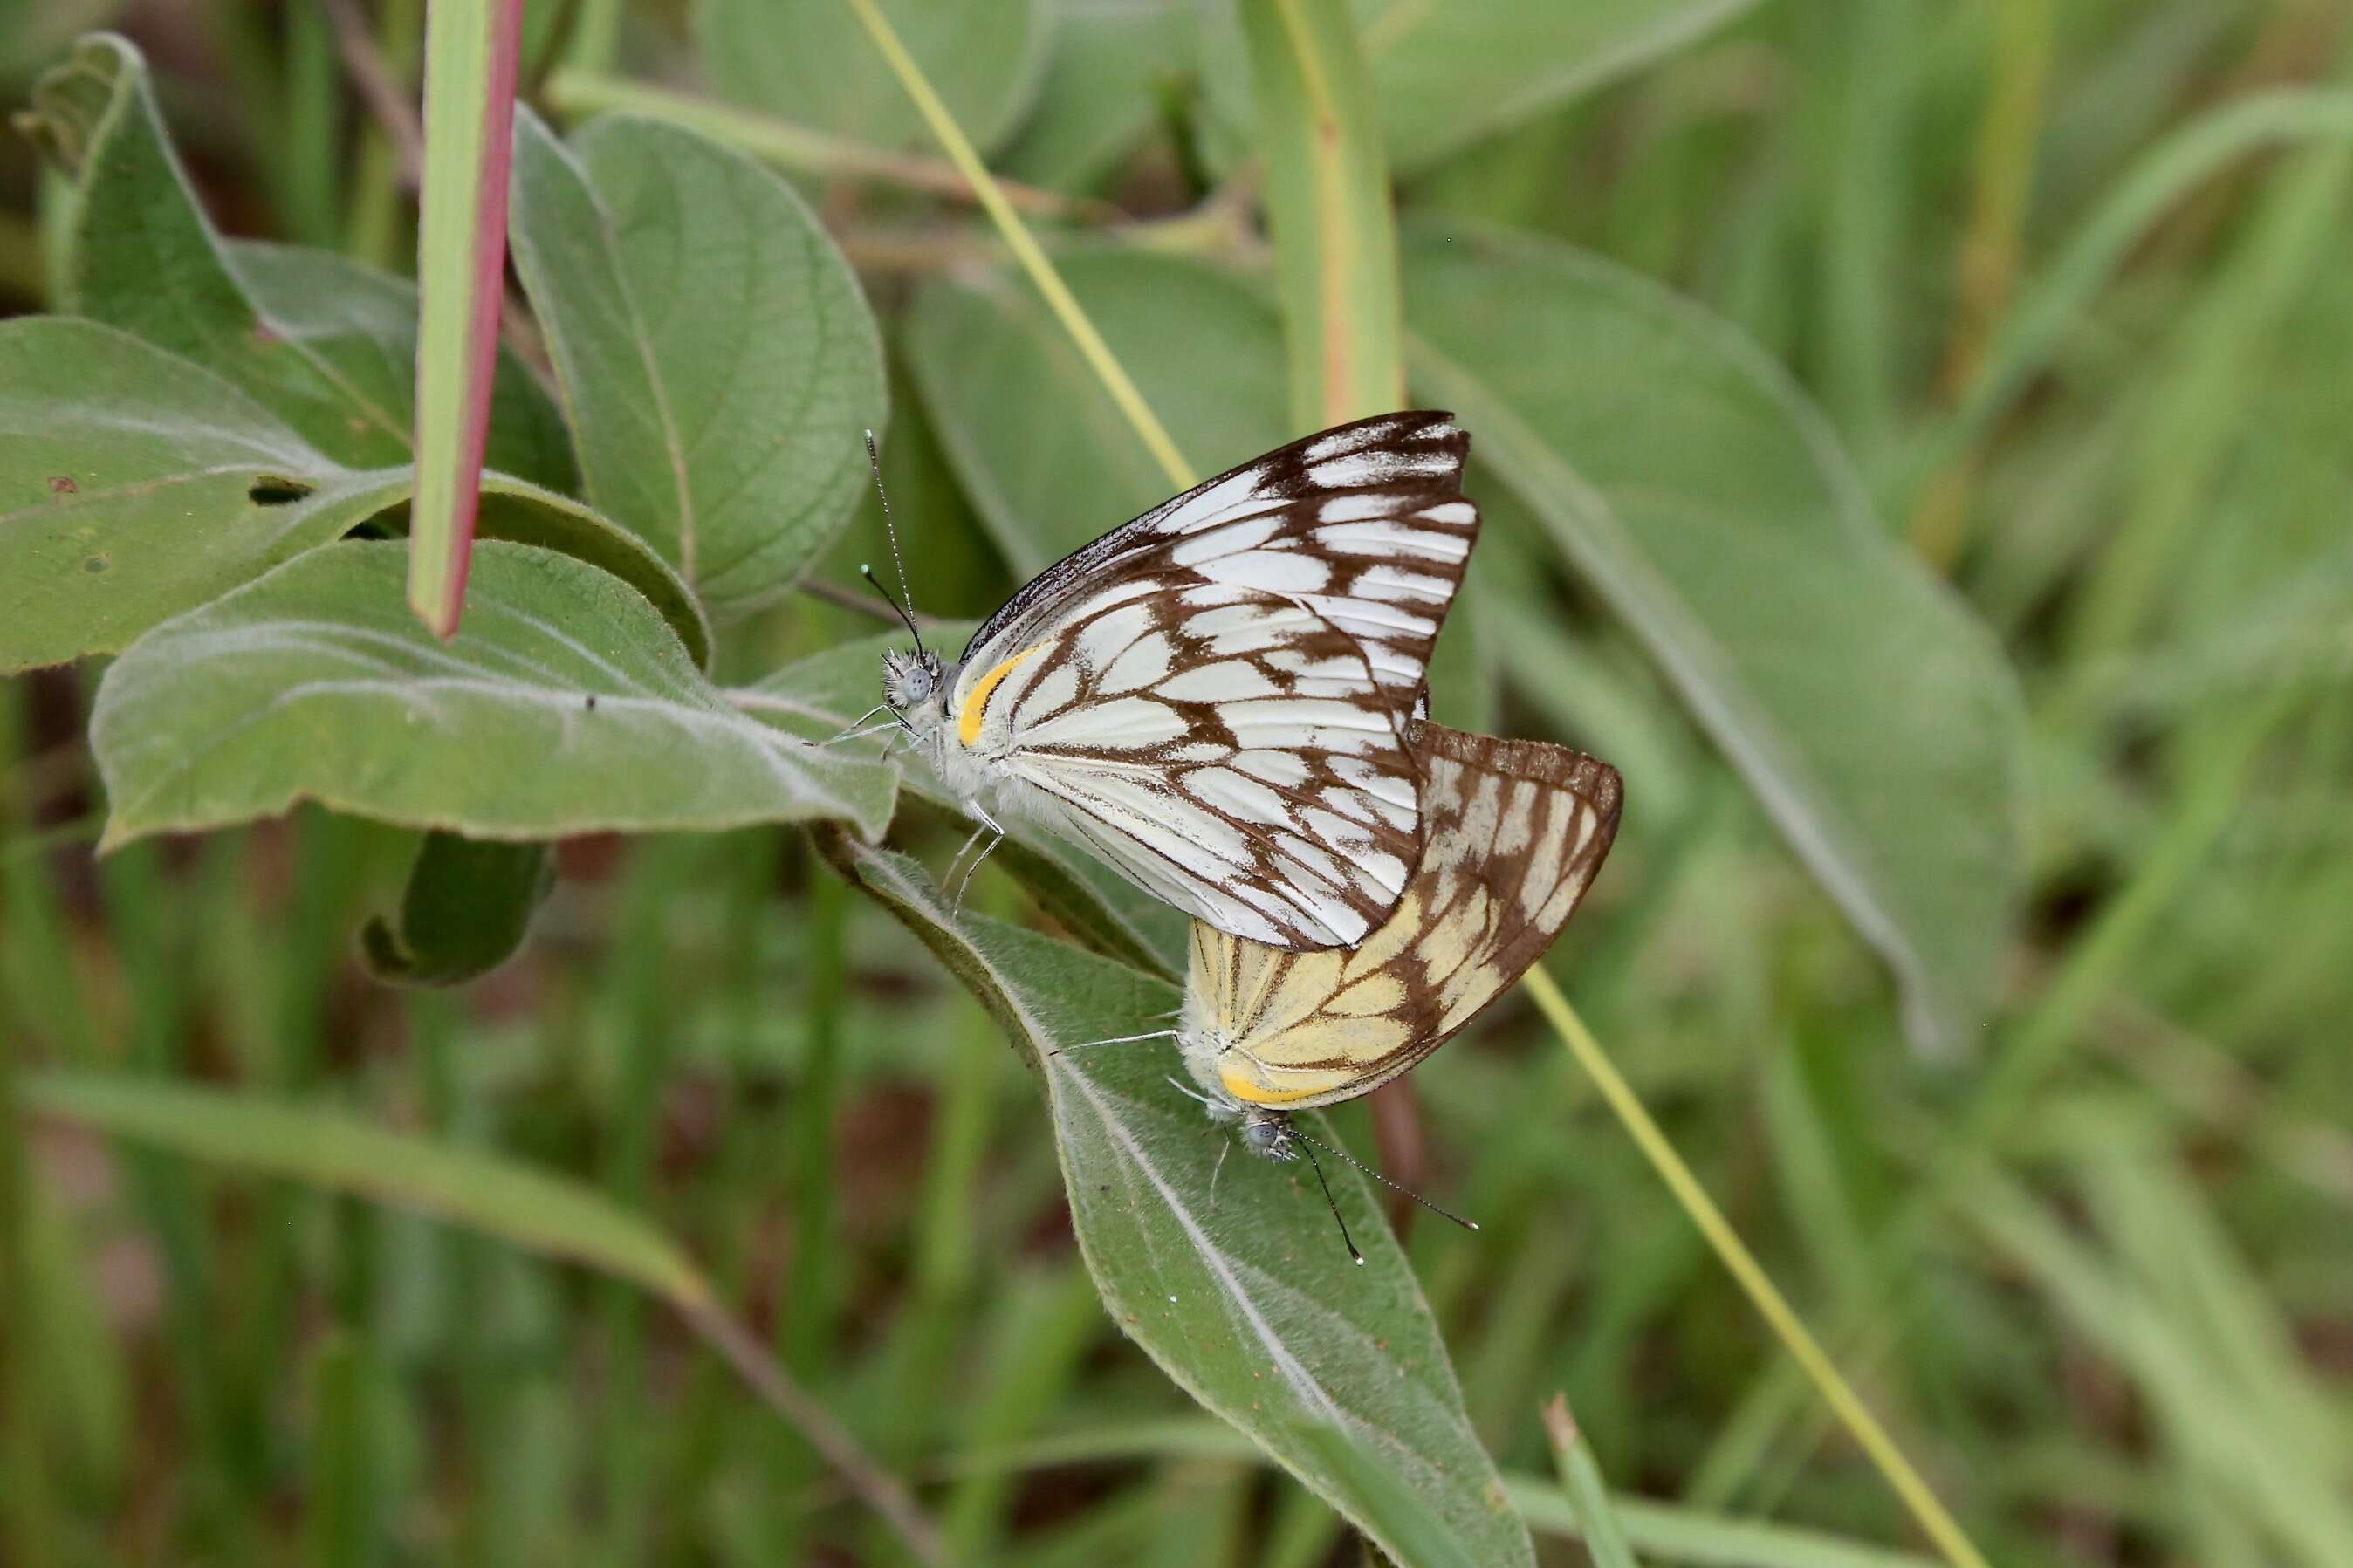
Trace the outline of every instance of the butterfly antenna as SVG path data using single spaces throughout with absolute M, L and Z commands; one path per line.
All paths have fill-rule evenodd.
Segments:
M 1312 1147 L 1307 1147 L 1305 1143 L 1313 1143 L 1313 1140 L 1303 1142 L 1303 1149 L 1314 1173 L 1352 1259 L 1358 1266 L 1365 1265 L 1365 1258 L 1355 1245 L 1331 1190 Z
M 911 612 L 912 599 L 904 572 L 903 562 L 888 503 L 887 494 L 880 467 L 876 438 L 871 428 L 864 431 L 864 440 L 871 474 L 877 489 L 900 590 L 900 598 L 893 598 L 874 576 L 870 566 L 861 565 L 861 573 L 899 613 L 915 637 L 918 653 L 923 652 L 921 636 Z
M 1406 1196 L 1428 1210 L 1468 1230 L 1477 1232 L 1482 1228 L 1479 1225 L 1436 1204 L 1392 1179 L 1338 1146 L 1317 1140 L 1293 1127 L 1289 1131 L 1304 1143 L 1322 1148 L 1381 1184 Z

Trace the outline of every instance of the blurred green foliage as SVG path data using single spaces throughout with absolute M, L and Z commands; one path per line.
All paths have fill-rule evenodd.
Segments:
M 1520 338 L 1522 386 L 1485 386 L 1523 414 L 1540 395 L 1627 454 L 1612 505 L 1712 503 L 1736 523 L 1744 476 L 1762 504 L 1825 485 L 1884 537 L 1852 544 L 1841 599 L 1788 558 L 1717 573 L 1718 626 L 1768 644 L 1848 615 L 1886 630 L 1886 668 L 1796 667 L 1778 700 L 1908 860 L 1898 876 L 2014 878 L 2016 908 L 1961 969 L 1981 976 L 1991 1027 L 1932 1062 L 1906 1049 L 1900 995 L 1656 637 L 1598 585 L 1590 514 L 1547 515 L 1543 442 L 1493 437 L 1479 572 L 1451 690 L 1509 731 L 1568 739 L 1610 757 L 1629 777 L 1629 817 L 1591 904 L 1552 960 L 1668 1131 L 1979 1542 L 2003 1564 L 2353 1562 L 2353 16 L 2332 0 L 1783 0 L 1585 8 L 1595 31 L 1548 30 L 1552 6 L 1356 5 L 1402 205 L 1420 235 L 1492 229 L 1629 292 L 1654 280 L 1754 340 L 1752 392 L 1787 374 L 1828 416 L 1817 470 L 1727 420 L 1718 441 L 1654 449 L 1680 427 L 1658 385 L 1720 384 L 1727 361 L 1663 358 L 1578 323 L 1567 289 Z M 848 891 L 789 829 L 573 841 L 523 953 L 471 990 L 394 990 L 367 979 L 354 939 L 398 905 L 416 836 L 304 808 L 282 822 L 94 854 L 105 803 L 87 737 L 100 670 L 91 663 L 0 687 L 0 1525 L 9 1563 L 892 1562 L 898 1548 L 728 1369 L 607 1266 L 609 1279 L 549 1261 L 476 1189 L 446 1226 L 361 1201 L 348 1148 L 280 1174 L 231 1175 L 238 1127 L 169 1122 L 197 1162 L 96 1136 L 69 1090 L 100 1070 L 334 1109 L 421 1144 L 593 1187 L 648 1250 L 687 1258 L 880 1460 L 915 1486 L 968 1561 L 1021 1563 L 1314 1564 L 1356 1561 L 1336 1517 L 1200 1413 L 1105 1318 L 1072 1244 L 1049 1117 L 996 1025 L 881 909 Z M 1562 1390 L 1643 1562 L 1915 1563 L 1878 1479 L 1842 1441 L 1525 1005 L 1509 1001 L 1413 1079 L 1423 1149 L 1398 1172 L 1477 1216 L 1479 1237 L 1413 1227 L 1407 1250 L 1446 1338 L 1478 1434 L 1549 1563 L 1584 1561 L 1570 1540 L 1592 1489 L 1564 1494 L 1539 1411 Z M 1250 456 L 1284 433 L 1285 379 L 1263 247 L 1247 216 L 1252 140 L 1241 31 L 1219 5 L 997 6 L 978 40 L 913 37 L 1008 171 L 1095 205 L 1059 242 L 1075 285 L 1197 463 Z M 413 207 L 396 125 L 353 89 L 326 19 L 360 15 L 395 80 L 414 66 L 415 5 L 0 7 L 0 68 L 13 106 L 84 26 L 119 25 L 146 51 L 156 106 L 235 260 L 202 281 L 314 327 L 283 343 L 189 344 L 323 452 L 322 484 L 383 459 L 274 399 L 322 375 L 401 404 L 399 310 L 311 310 L 395 281 L 353 268 L 341 286 L 248 240 L 336 247 L 398 270 Z M 1022 575 L 1166 489 L 965 209 L 888 183 L 793 171 L 885 326 L 892 406 L 885 465 L 931 613 L 985 613 Z M 797 122 L 897 144 L 913 124 L 840 17 L 804 2 L 533 6 L 525 90 L 555 64 L 687 85 Z M 1990 628 L 2026 699 L 2024 865 L 1976 873 L 1907 776 L 1946 716 L 1886 711 L 1908 673 L 1901 637 L 1965 605 Z M 9 310 L 55 309 L 73 188 L 23 142 L 0 150 L 0 286 Z M 803 594 L 727 627 L 712 676 L 746 684 L 875 627 Z M 515 471 L 564 488 L 543 395 L 518 384 Z M 868 501 L 818 574 L 852 586 L 885 547 Z M 902 814 L 899 841 L 940 866 L 960 829 L 925 806 Z M 975 884 L 987 911 L 1031 921 L 1011 856 Z M 1473 282 L 1446 289 L 1457 340 L 1498 335 Z M 137 331 L 135 269 L 90 313 Z M 1885 586 L 1913 551 L 1951 590 Z M 1143 961 L 1148 915 L 1095 935 Z M 1355 1147 L 1375 1145 L 1362 1107 L 1334 1119 Z

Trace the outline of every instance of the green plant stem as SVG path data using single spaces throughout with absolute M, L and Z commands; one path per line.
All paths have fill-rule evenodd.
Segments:
M 279 107 L 280 155 L 283 163 L 282 196 L 289 230 L 302 244 L 332 247 L 337 237 L 338 153 L 342 144 L 342 103 L 335 39 L 323 6 L 311 3 L 290 6 L 284 10 L 286 75 Z
M 806 1051 L 794 1087 L 786 1133 L 789 1153 L 786 1205 L 792 1216 L 791 1285 L 776 1289 L 776 1351 L 781 1362 L 799 1379 L 815 1379 L 828 1363 L 838 1331 L 843 1287 L 839 1216 L 835 1198 L 835 1121 L 839 1100 L 844 1009 L 849 975 L 846 934 L 849 891 L 809 850 L 801 858 L 808 868 L 805 1008 Z M 776 1472 L 779 1484 L 773 1548 L 777 1563 L 795 1563 L 807 1554 L 806 1532 L 790 1494 L 806 1479 L 811 1456 L 779 1448 Z
M 0 1110 L 10 1119 L 5 1135 L 0 1135 L 0 1468 L 8 1480 L 0 1489 L 0 1528 L 28 1568 L 47 1568 L 61 1556 L 61 1524 L 48 1458 L 51 1444 L 41 1347 L 36 1337 L 31 1229 L 33 1194 L 24 1137 L 14 1115 L 16 1084 L 24 1034 L 0 1018 Z M 0 756 L 13 763 L 21 750 L 17 734 L 22 685 L 16 683 L 0 695 Z M 17 934 L 16 881 L 19 876 L 42 877 L 38 862 L 18 863 L 13 856 L 2 874 L 9 878 L 11 918 L 2 930 L 13 940 Z M 0 843 L 14 844 L 17 814 L 0 801 Z
M 1998 0 L 1990 65 L 1995 75 L 1975 147 L 1969 220 L 1958 251 L 1958 302 L 1940 374 L 1948 388 L 1967 386 L 1982 363 L 1988 340 L 2009 309 L 2016 288 L 2025 224 L 2043 124 L 2055 30 L 2052 0 Z M 1955 458 L 1928 481 L 1908 525 L 1912 543 L 1935 567 L 1947 569 L 1965 545 L 1978 455 L 1970 450 Z
M 363 129 L 354 164 L 346 233 L 346 248 L 364 262 L 390 268 L 400 261 L 403 178 L 417 178 L 421 172 L 421 145 L 406 146 L 407 137 L 422 135 L 417 125 L 388 123 L 381 113 L 370 116 Z M 413 85 L 422 20 L 421 0 L 385 0 L 378 9 L 374 56 L 395 87 L 405 92 Z
M 961 201 L 977 200 L 977 191 L 954 163 L 917 154 L 881 148 L 702 98 L 618 78 L 565 67 L 551 74 L 541 89 L 548 107 L 568 121 L 605 112 L 631 114 L 681 127 L 784 170 L 826 178 L 876 181 Z M 1097 218 L 1116 217 L 1117 208 L 1033 187 L 1000 183 L 1007 200 L 1019 209 L 1047 216 Z
M 471 554 L 502 302 L 514 89 L 523 0 L 431 0 L 427 6 L 425 154 L 418 258 L 419 313 L 415 413 L 417 487 L 411 511 L 408 602 L 420 619 L 445 641 L 457 634 Z

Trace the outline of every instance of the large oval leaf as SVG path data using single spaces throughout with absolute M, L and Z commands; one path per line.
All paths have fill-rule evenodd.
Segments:
M 408 467 L 356 472 L 333 462 L 220 377 L 111 327 L 71 319 L 31 318 L 0 324 L 0 670 L 121 650 L 142 632 L 365 521 L 403 528 L 414 478 Z M 618 574 L 662 611 L 700 662 L 708 657 L 710 633 L 685 586 L 643 543 L 575 501 L 502 474 L 485 474 L 478 533 L 557 547 Z
M 596 830 L 712 830 L 765 822 L 833 819 L 878 834 L 891 816 L 896 772 L 886 764 L 813 749 L 744 716 L 702 678 L 688 650 L 644 597 L 615 577 L 570 556 L 527 545 L 489 541 L 477 549 L 464 629 L 445 645 L 405 610 L 405 546 L 356 542 L 310 552 L 226 597 L 153 629 L 108 668 L 91 719 L 92 742 L 110 797 L 109 846 L 152 832 L 202 829 L 281 813 L 305 798 L 375 819 L 488 838 L 544 838 Z
M 1393 165 L 1400 174 L 1415 174 L 1482 136 L 1508 127 L 1644 66 L 1751 8 L 1757 0 L 1578 0 L 1572 4 L 1500 0 L 1352 0 Z M 1242 155 L 1252 143 L 1251 79 L 1232 6 L 1212 6 L 1203 42 L 1205 82 L 1213 149 L 1229 157 Z
M 1989 637 L 1950 593 L 1888 542 L 1828 429 L 1778 370 L 1736 332 L 1647 279 L 1549 241 L 1426 227 L 1408 233 L 1405 252 L 1411 374 L 1423 393 L 1460 411 L 1487 463 L 1536 514 L 1575 565 L 1644 643 L 1809 868 L 1897 974 L 1911 1036 L 1926 1048 L 1970 1043 L 1989 1007 L 2021 874 L 2023 714 L 2014 678 Z
M 334 538 L 374 508 L 353 505 L 351 472 L 326 459 L 267 411 L 214 374 L 107 326 L 80 321 L 35 317 L 0 324 L 0 668 L 13 669 L 119 649 L 156 621 L 228 589 L 277 562 Z
M 1533 1547 L 1471 1425 L 1434 1320 L 1366 1181 L 1328 1159 L 1324 1172 L 1366 1263 L 1353 1268 L 1307 1171 L 1239 1154 L 1218 1166 L 1230 1133 L 1205 1125 L 1199 1107 L 1165 1079 L 1176 1058 L 1166 1046 L 1137 1044 L 1049 1054 L 1075 1044 L 1145 1030 L 1176 1002 L 1174 989 L 1118 964 L 999 921 L 955 915 L 913 862 L 827 833 L 828 857 L 911 927 L 992 1012 L 1041 1074 L 1081 1250 L 1113 1319 L 1182 1388 L 1249 1436 L 1401 1563 L 1534 1564 Z M 1409 1530 L 1427 1516 L 1439 1521 L 1460 1552 L 1433 1560 L 1411 1552 Z
M 790 121 L 881 146 L 930 146 L 928 132 L 902 88 L 849 5 L 838 0 L 699 0 L 695 26 L 704 68 L 725 96 Z M 1013 130 L 1038 89 L 1050 47 L 1047 0 L 880 0 L 881 8 L 957 123 L 984 153 L 993 149 Z
M 568 151 L 527 112 L 517 117 L 513 202 L 513 256 L 546 336 L 577 441 L 587 495 L 600 510 L 636 531 L 676 566 L 715 614 L 742 613 L 782 594 L 847 521 L 866 482 L 861 431 L 884 424 L 887 397 L 877 328 L 848 266 L 804 205 L 781 180 L 739 155 L 677 127 L 621 116 L 593 122 Z

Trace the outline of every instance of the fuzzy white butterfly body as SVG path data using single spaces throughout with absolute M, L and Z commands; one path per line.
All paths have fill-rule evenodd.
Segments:
M 1146 890 L 1222 931 L 1293 951 L 1355 944 L 1394 909 L 1420 855 L 1419 776 L 1405 739 L 1430 653 L 1476 535 L 1477 510 L 1459 490 L 1468 439 L 1445 414 L 1406 413 L 1341 426 L 1277 450 L 1168 501 L 1051 566 L 985 624 L 954 666 L 926 652 L 884 656 L 885 703 L 955 797 L 987 827 L 1029 821 L 1088 848 Z

